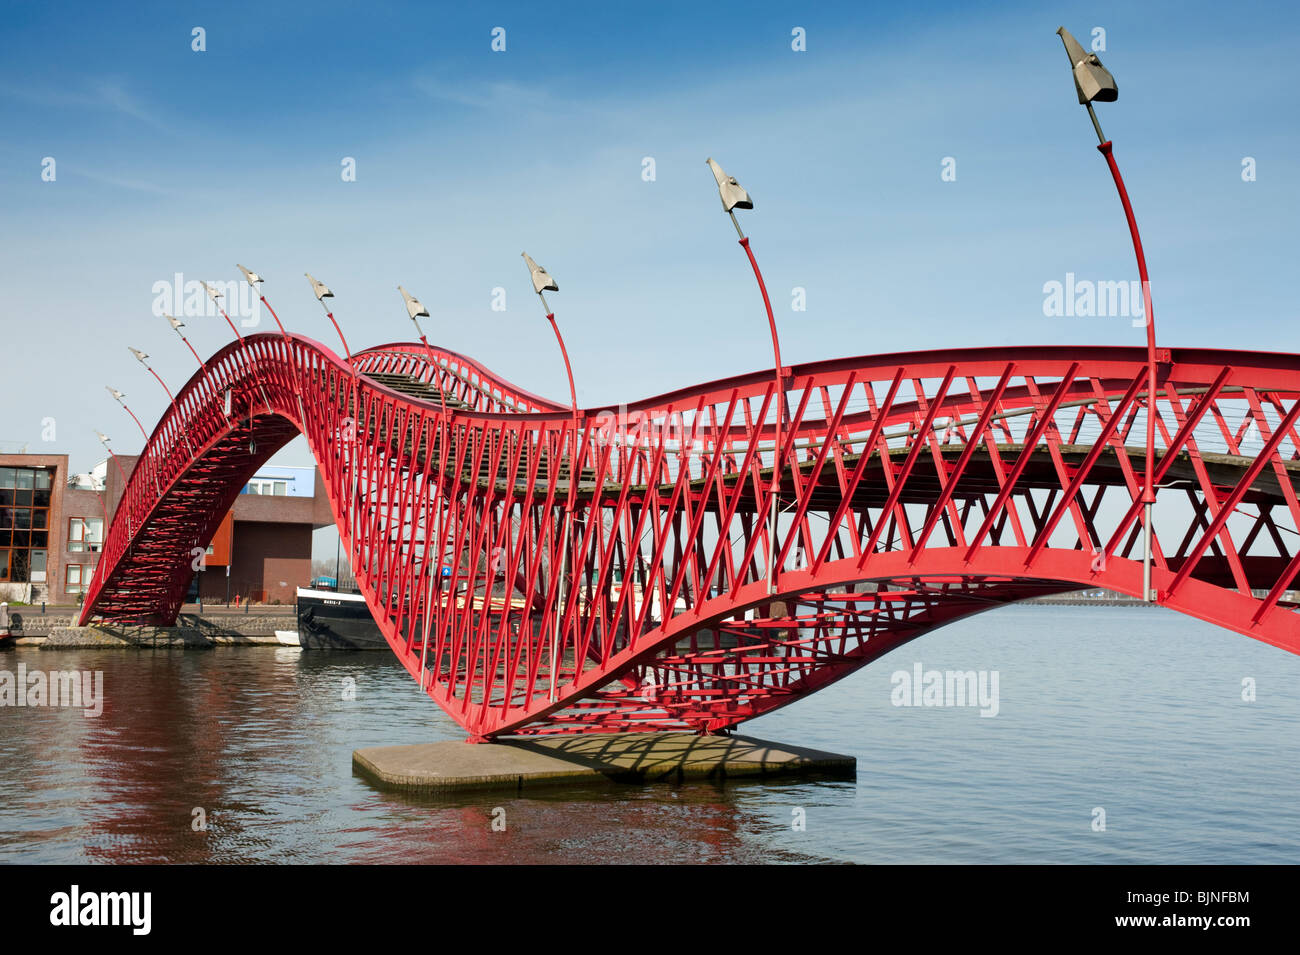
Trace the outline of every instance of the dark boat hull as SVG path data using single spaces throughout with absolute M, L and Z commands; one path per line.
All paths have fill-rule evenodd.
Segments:
M 374 620 L 363 597 L 359 595 L 300 589 L 297 593 L 297 612 L 299 645 L 306 650 L 388 650 L 388 644 Z

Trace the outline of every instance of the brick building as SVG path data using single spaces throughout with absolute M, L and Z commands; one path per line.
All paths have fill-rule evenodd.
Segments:
M 0 454 L 0 600 L 76 604 L 89 585 L 111 520 L 123 492 L 122 472 L 130 476 L 136 457 L 121 455 L 84 474 L 70 474 L 67 454 Z M 238 597 L 266 603 L 293 603 L 295 588 L 309 582 L 313 531 L 333 523 L 321 479 L 314 468 L 266 467 L 250 480 L 216 533 L 190 593 L 201 593 L 206 601 L 221 602 Z

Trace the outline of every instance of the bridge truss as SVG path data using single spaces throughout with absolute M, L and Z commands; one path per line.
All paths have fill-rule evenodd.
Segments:
M 463 355 L 418 344 L 385 344 L 345 359 L 302 335 L 258 334 L 221 349 L 181 390 L 145 445 L 113 521 L 80 618 L 171 625 L 193 578 L 192 549 L 205 546 L 245 483 L 274 452 L 301 432 L 314 455 L 359 586 L 391 648 L 421 687 L 477 741 L 505 735 L 683 729 L 720 732 L 814 692 L 943 623 L 1017 600 L 1090 587 L 1142 595 L 1141 493 L 1146 415 L 1156 414 L 1154 584 L 1160 604 L 1290 651 L 1300 653 L 1300 621 L 1291 587 L 1300 568 L 1300 359 L 1289 355 L 1197 349 L 1161 350 L 1153 413 L 1143 349 L 1038 347 L 917 352 L 817 362 L 784 368 L 780 388 L 771 370 L 721 380 L 619 407 L 583 409 L 575 421 L 568 407 L 524 392 Z M 774 536 L 767 515 L 775 487 L 778 512 Z

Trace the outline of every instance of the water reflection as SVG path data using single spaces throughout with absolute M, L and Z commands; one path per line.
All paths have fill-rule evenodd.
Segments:
M 373 790 L 351 772 L 350 753 L 355 746 L 463 738 L 456 725 L 422 703 L 404 671 L 387 655 L 230 648 L 202 652 L 173 650 L 53 654 L 24 649 L 0 657 L 2 667 L 103 669 L 107 700 L 100 719 L 48 708 L 3 711 L 0 857 L 8 861 L 174 862 L 293 861 L 443 862 L 720 861 L 761 857 L 743 835 L 757 825 L 729 801 L 727 788 L 713 786 L 625 787 L 608 784 L 521 799 L 481 793 L 458 801 L 421 800 Z M 505 832 L 493 832 L 494 811 L 504 810 Z M 196 808 L 206 816 L 207 831 L 194 829 Z
M 1157 610 L 1011 608 L 944 629 L 808 700 L 753 722 L 749 734 L 854 754 L 860 760 L 857 780 L 623 786 L 612 784 L 504 795 L 478 793 L 450 799 L 416 798 L 376 790 L 351 770 L 351 751 L 359 747 L 464 738 L 464 733 L 424 698 L 389 654 L 305 652 L 285 647 L 43 653 L 29 648 L 0 653 L 0 669 L 101 669 L 106 701 L 97 720 L 69 708 L 0 708 L 0 862 L 521 862 L 1080 861 L 1300 861 L 1300 809 L 1276 794 L 1293 791 L 1300 771 L 1300 746 L 1295 737 L 1300 660 L 1284 653 Z M 1001 671 L 1001 711 L 984 720 L 974 710 L 897 708 L 890 703 L 890 673 L 914 663 Z M 1093 806 L 1106 806 L 1110 828 L 1100 835 L 1089 828 Z M 1242 703 L 1238 687 L 1246 675 L 1259 682 L 1259 701 Z M 206 832 L 193 828 L 196 808 L 206 814 Z M 492 831 L 503 810 L 506 831 Z

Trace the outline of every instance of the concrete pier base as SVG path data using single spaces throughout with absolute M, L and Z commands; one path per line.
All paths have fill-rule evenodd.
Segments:
M 163 627 L 93 624 L 85 627 L 68 626 L 52 628 L 47 636 L 36 638 L 19 638 L 15 643 L 39 645 L 42 650 L 99 649 L 104 648 L 167 648 L 204 649 L 220 646 L 280 645 L 274 634 L 245 634 L 213 627 L 201 628 L 190 626 Z
M 487 789 L 508 790 L 609 781 L 638 782 L 804 775 L 852 775 L 856 768 L 856 758 L 741 736 L 698 736 L 688 733 L 638 733 L 539 737 L 480 744 L 444 742 L 354 750 L 353 769 L 381 788 L 410 792 L 437 793 Z

